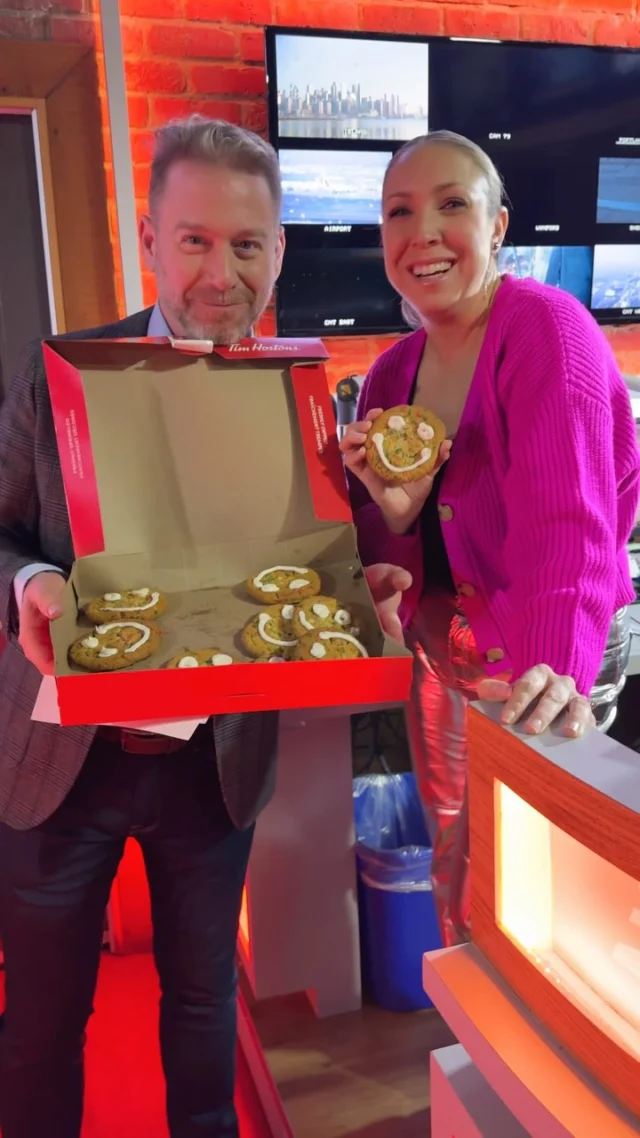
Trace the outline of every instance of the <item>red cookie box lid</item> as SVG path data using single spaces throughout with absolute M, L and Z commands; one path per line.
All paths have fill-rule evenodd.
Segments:
M 190 549 L 223 542 L 290 538 L 352 519 L 324 364 L 328 354 L 321 340 L 249 339 L 230 346 L 215 346 L 209 341 L 146 339 L 130 340 L 51 340 L 43 350 L 76 557 L 102 552 L 122 554 L 162 549 Z

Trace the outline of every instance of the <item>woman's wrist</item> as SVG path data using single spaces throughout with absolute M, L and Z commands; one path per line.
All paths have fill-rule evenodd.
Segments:
M 416 516 L 412 517 L 400 519 L 387 516 L 383 510 L 382 512 L 384 521 L 389 531 L 395 536 L 410 536 L 415 533 L 416 521 Z

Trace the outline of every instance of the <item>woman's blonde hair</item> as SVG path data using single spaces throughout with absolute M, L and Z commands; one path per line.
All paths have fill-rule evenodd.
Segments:
M 416 150 L 435 145 L 444 145 L 449 146 L 467 155 L 473 162 L 486 181 L 487 189 L 487 203 L 490 216 L 496 217 L 505 199 L 505 190 L 502 178 L 493 161 L 485 151 L 470 139 L 451 131 L 439 130 L 415 138 L 403 144 L 392 157 L 386 169 L 383 187 L 389 173 L 402 158 Z M 421 327 L 421 320 L 414 307 L 402 299 L 402 315 L 408 325 L 413 328 Z

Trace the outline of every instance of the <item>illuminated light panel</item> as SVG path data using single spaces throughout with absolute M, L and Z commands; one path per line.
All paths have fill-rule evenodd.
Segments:
M 239 937 L 241 941 L 242 947 L 247 957 L 250 955 L 250 924 L 249 917 L 248 892 L 246 884 L 243 890 L 239 922 Z
M 588 849 L 552 823 L 500 781 L 495 782 L 496 851 L 496 918 L 500 928 L 594 1025 L 638 1061 L 640 1057 L 640 883 Z

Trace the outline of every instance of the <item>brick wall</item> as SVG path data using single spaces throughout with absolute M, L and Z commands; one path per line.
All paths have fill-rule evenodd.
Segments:
M 167 0 L 120 0 L 137 199 L 144 204 L 148 182 L 151 131 L 169 117 L 194 110 L 229 119 L 259 131 L 266 131 L 265 87 L 262 26 L 268 23 L 373 31 L 528 39 L 640 47 L 640 0 L 521 0 L 493 3 L 482 0 L 445 0 L 440 4 L 417 0 Z M 0 36 L 57 40 L 101 46 L 97 37 L 96 0 L 0 0 Z M 372 338 L 331 342 L 336 372 L 365 368 L 381 346 Z M 105 165 L 111 191 L 112 183 L 108 137 L 105 131 Z M 145 279 L 145 299 L 153 300 L 153 280 Z

